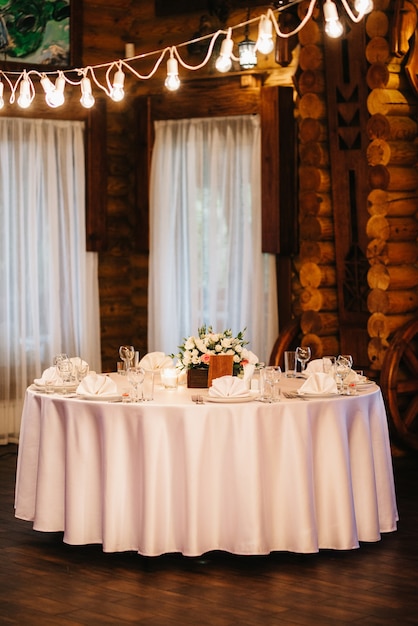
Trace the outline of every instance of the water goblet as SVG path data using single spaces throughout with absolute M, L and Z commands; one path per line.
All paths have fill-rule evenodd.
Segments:
M 301 373 L 303 374 L 305 370 L 307 362 L 310 360 L 311 356 L 311 350 L 309 346 L 300 346 L 296 348 L 296 358 L 301 364 Z
M 139 389 L 143 382 L 145 376 L 145 372 L 143 368 L 138 366 L 139 367 L 129 367 L 127 371 L 127 377 L 129 382 L 133 389 L 133 398 L 135 402 L 142 400 L 142 394 L 140 395 Z
M 338 355 L 341 357 L 345 359 L 350 363 L 350 367 L 352 368 L 353 364 L 353 359 L 352 355 L 346 354 L 342 354 L 344 355 Z
M 74 364 L 73 365 L 75 373 L 76 379 L 79 383 L 80 382 L 88 375 L 89 371 L 89 365 L 79 357 L 78 358 L 74 360 Z
M 135 350 L 133 346 L 129 345 L 122 345 L 119 349 L 119 355 L 124 364 L 124 369 L 125 373 L 127 372 L 130 367 L 132 360 L 133 359 L 135 354 Z
M 352 361 L 351 357 L 349 358 L 345 355 L 340 355 L 337 359 L 335 369 L 336 375 L 340 382 L 339 386 L 340 388 L 340 393 L 343 393 L 344 389 L 344 382 L 347 377 L 351 371 Z
M 64 387 L 64 394 L 66 391 L 65 385 L 66 387 L 72 382 L 73 378 L 73 364 L 67 356 L 66 358 L 60 358 L 57 363 L 56 366 L 63 383 Z

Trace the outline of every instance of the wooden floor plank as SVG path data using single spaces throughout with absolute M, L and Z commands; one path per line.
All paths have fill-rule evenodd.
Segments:
M 416 625 L 418 621 L 418 458 L 415 452 L 393 459 L 400 519 L 398 531 L 384 535 L 379 543 L 362 544 L 358 550 L 344 552 L 324 551 L 314 555 L 278 553 L 263 557 L 241 557 L 220 553 L 211 553 L 198 558 L 169 555 L 152 559 L 131 553 L 104 554 L 100 546 L 68 546 L 62 542 L 62 533 L 41 533 L 33 531 L 30 523 L 15 519 L 13 505 L 17 447 L 9 445 L 0 450 L 0 624 L 28 626 L 96 626 L 134 624 L 145 626 L 257 626 L 261 624 L 288 626 L 345 626 L 349 625 L 386 626 L 391 624 Z

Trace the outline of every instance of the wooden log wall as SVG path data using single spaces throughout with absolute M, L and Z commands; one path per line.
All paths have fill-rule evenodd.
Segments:
M 405 52 L 401 57 L 391 53 L 390 21 L 391 13 L 389 0 L 375 0 L 375 10 L 368 16 L 366 25 L 368 40 L 365 52 L 368 63 L 367 82 L 370 92 L 367 105 L 370 115 L 368 130 L 369 193 L 367 226 L 369 271 L 369 356 L 373 367 L 378 371 L 392 333 L 406 320 L 417 313 L 417 223 L 416 206 L 418 183 L 416 163 L 417 151 L 417 122 L 416 99 L 404 77 Z M 330 172 L 322 16 L 318 8 L 312 20 L 298 35 L 300 47 L 298 70 L 296 76 L 300 191 L 299 205 L 300 249 L 294 263 L 292 307 L 294 314 L 300 316 L 305 342 L 313 347 L 314 355 L 339 352 L 339 317 L 336 278 L 336 255 Z M 140 81 L 127 74 L 125 85 L 127 97 L 121 104 L 107 100 L 107 249 L 99 255 L 102 353 L 103 370 L 114 369 L 119 345 L 128 341 L 143 353 L 147 348 L 147 298 L 148 254 L 137 249 L 138 225 L 136 199 L 138 193 L 149 193 L 146 188 L 137 190 L 136 164 L 138 151 L 133 130 L 136 121 L 133 103 L 136 96 L 162 93 L 165 68 L 164 63 L 151 81 Z M 92 0 L 83 4 L 82 66 L 104 63 L 124 57 L 125 42 L 134 42 L 137 54 L 184 42 L 198 31 L 202 11 L 161 18 L 156 17 L 154 2 Z M 284 67 L 278 66 L 273 54 L 260 59 L 257 70 L 267 85 L 283 84 Z M 246 10 L 241 3 L 240 8 L 231 12 L 228 23 L 236 24 L 246 19 Z M 213 82 L 213 67 L 207 67 L 199 76 Z M 251 17 L 263 14 L 265 6 L 251 7 Z M 30 115 L 44 115 L 44 108 L 35 104 Z M 75 93 L 70 107 L 79 107 L 79 94 Z M 297 8 L 301 15 L 307 7 L 303 1 Z M 61 115 L 73 118 L 67 107 Z M 188 58 L 193 65 L 199 58 Z
M 108 172 L 107 195 L 107 250 L 100 253 L 99 268 L 102 365 L 104 371 L 115 369 L 119 344 L 132 343 L 143 355 L 147 350 L 148 254 L 144 246 L 138 246 L 138 239 L 145 242 L 149 233 L 139 232 L 138 197 L 149 192 L 143 177 L 137 174 L 138 154 L 142 147 L 136 144 L 135 128 L 137 111 L 133 105 L 138 96 L 167 94 L 163 86 L 167 66 L 164 61 L 152 80 L 141 81 L 127 73 L 125 81 L 125 99 L 121 104 L 109 101 L 107 109 L 107 154 Z M 110 4 L 104 0 L 93 0 L 83 3 L 83 64 L 96 65 L 124 57 L 125 42 L 135 43 L 135 54 L 148 52 L 193 39 L 200 26 L 203 11 L 179 13 L 158 18 L 153 1 L 137 3 L 132 0 L 115 0 Z M 259 55 L 257 71 L 269 86 L 291 84 L 289 70 L 276 64 L 272 54 L 264 58 Z M 214 78 L 219 76 L 210 64 L 199 72 L 182 71 L 182 94 L 189 93 L 191 103 L 195 97 L 192 86 L 194 78 L 208 78 L 206 100 L 210 102 L 210 93 L 217 90 Z M 241 3 L 240 8 L 232 11 L 229 19 L 231 24 L 238 24 L 246 19 L 246 6 Z M 248 74 L 249 86 L 239 96 L 250 101 L 255 98 L 254 84 L 260 80 Z M 214 32 L 222 26 L 213 14 L 209 20 L 209 31 Z M 135 67 L 142 74 L 147 74 L 158 57 L 152 57 L 149 68 L 143 63 Z M 251 6 L 251 17 L 265 13 L 265 6 Z M 196 65 L 203 59 L 199 54 L 186 59 L 192 65 Z M 236 70 L 233 78 L 224 77 L 224 84 L 229 80 L 240 81 Z M 237 41 L 245 34 L 237 31 Z M 251 30 L 249 35 L 255 39 L 257 34 Z
M 298 81 L 296 87 L 299 95 L 298 102 L 299 142 L 299 204 L 300 250 L 297 262 L 298 278 L 294 282 L 295 297 L 294 310 L 300 317 L 303 336 L 302 343 L 311 347 L 313 357 L 339 353 L 339 332 L 338 303 L 336 286 L 335 247 L 333 213 L 330 193 L 331 185 L 328 142 L 325 70 L 321 27 L 315 19 L 311 19 L 305 28 L 300 31 L 299 36 L 300 49 Z M 306 5 L 302 2 L 299 12 L 301 16 L 306 9 Z
M 366 53 L 369 64 L 367 80 L 370 91 L 367 104 L 370 115 L 367 128 L 369 143 L 367 150 L 367 157 L 369 168 L 369 182 L 367 234 L 369 238 L 367 254 L 370 265 L 368 276 L 369 293 L 367 302 L 370 315 L 368 323 L 369 342 L 368 353 L 372 368 L 379 371 L 393 333 L 410 320 L 417 317 L 418 307 L 418 220 L 418 189 L 417 98 L 408 82 L 404 69 L 405 57 L 408 47 L 395 44 L 405 40 L 408 25 L 416 24 L 416 9 L 411 3 L 405 2 L 403 8 L 405 21 L 401 33 L 391 21 L 391 14 L 380 10 L 374 11 L 368 19 L 367 26 L 369 37 Z
M 135 143 L 137 136 L 135 132 L 137 111 L 133 105 L 137 96 L 164 93 L 165 62 L 154 78 L 148 81 L 139 81 L 127 73 L 125 81 L 125 100 L 121 103 L 108 102 L 107 119 L 107 249 L 99 255 L 99 271 L 102 367 L 104 371 L 114 370 L 119 346 L 124 343 L 133 344 L 143 355 L 147 350 L 148 252 L 136 244 L 147 239 L 147 233 L 139 233 L 137 196 L 148 193 L 148 189 L 138 180 L 137 169 L 139 146 Z M 193 38 L 198 28 L 203 11 L 180 14 L 158 18 L 155 14 L 154 2 L 134 2 L 130 0 L 115 0 L 110 4 L 104 0 L 83 3 L 83 64 L 96 65 L 124 57 L 125 42 L 134 42 L 136 54 L 156 50 Z M 239 23 L 247 18 L 245 7 L 231 13 L 231 23 Z M 275 85 L 274 72 L 280 69 L 275 63 L 271 54 L 269 59 L 261 59 L 261 65 L 273 65 L 273 71 L 270 76 L 271 83 Z M 211 66 L 199 72 L 200 76 L 214 73 Z M 199 62 L 199 56 L 187 59 L 193 66 Z M 184 79 L 195 77 L 198 73 L 184 72 Z M 143 75 L 148 72 L 143 63 L 138 69 Z M 219 28 L 219 23 L 213 18 L 213 32 Z M 253 98 L 253 89 L 248 89 L 246 97 Z M 263 8 L 254 9 L 254 15 L 263 13 Z M 189 89 L 185 83 L 183 91 Z

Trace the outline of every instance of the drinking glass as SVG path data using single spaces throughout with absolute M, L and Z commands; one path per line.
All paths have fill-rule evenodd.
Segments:
M 296 375 L 296 352 L 294 351 L 285 351 L 284 354 L 285 373 L 286 377 L 289 377 L 294 378 Z
M 260 401 L 269 403 L 280 400 L 280 393 L 279 382 L 281 378 L 281 368 L 277 366 L 268 366 L 260 369 Z
M 133 346 L 131 345 L 122 345 L 119 349 L 119 355 L 121 359 L 124 363 L 124 367 L 125 373 L 127 372 L 131 365 L 132 359 L 133 359 L 135 354 L 135 350 Z
M 144 380 L 145 372 L 143 368 L 138 366 L 139 367 L 129 367 L 127 371 L 127 375 L 128 381 L 133 389 L 133 397 L 134 401 L 138 401 L 142 400 L 142 393 L 140 398 L 140 393 L 139 389 L 142 384 Z
M 57 369 L 64 385 L 68 385 L 72 382 L 73 378 L 73 365 L 70 359 L 65 355 L 60 355 L 60 358 L 57 359 L 56 364 Z
M 336 375 L 340 382 L 340 392 L 342 392 L 344 388 L 344 382 L 347 377 L 351 371 L 352 361 L 351 357 L 348 355 L 341 355 L 337 357 L 335 369 Z
M 301 364 L 301 371 L 303 375 L 307 362 L 310 360 L 311 356 L 311 351 L 310 347 L 306 346 L 300 346 L 296 348 L 296 358 Z
M 73 372 L 75 373 L 75 377 L 78 382 L 80 382 L 88 375 L 89 371 L 89 365 L 79 357 L 75 358 L 77 359 L 73 359 Z
M 350 367 L 352 368 L 353 363 L 353 359 L 352 355 L 346 354 L 342 354 L 344 355 L 338 355 L 341 357 L 345 359 L 350 363 Z

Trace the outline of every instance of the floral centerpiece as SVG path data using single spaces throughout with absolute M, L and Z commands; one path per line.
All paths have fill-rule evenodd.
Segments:
M 231 329 L 226 330 L 221 333 L 217 333 L 213 332 L 213 327 L 204 325 L 198 329 L 198 336 L 191 336 L 184 339 L 184 343 L 179 346 L 179 352 L 170 356 L 178 359 L 178 367 L 187 370 L 201 368 L 209 369 L 210 355 L 228 354 L 233 356 L 233 373 L 238 376 L 242 375 L 246 364 L 257 364 L 258 358 L 256 355 L 245 347 L 249 343 L 244 338 L 245 329 L 237 334 L 237 336 L 233 336 Z

